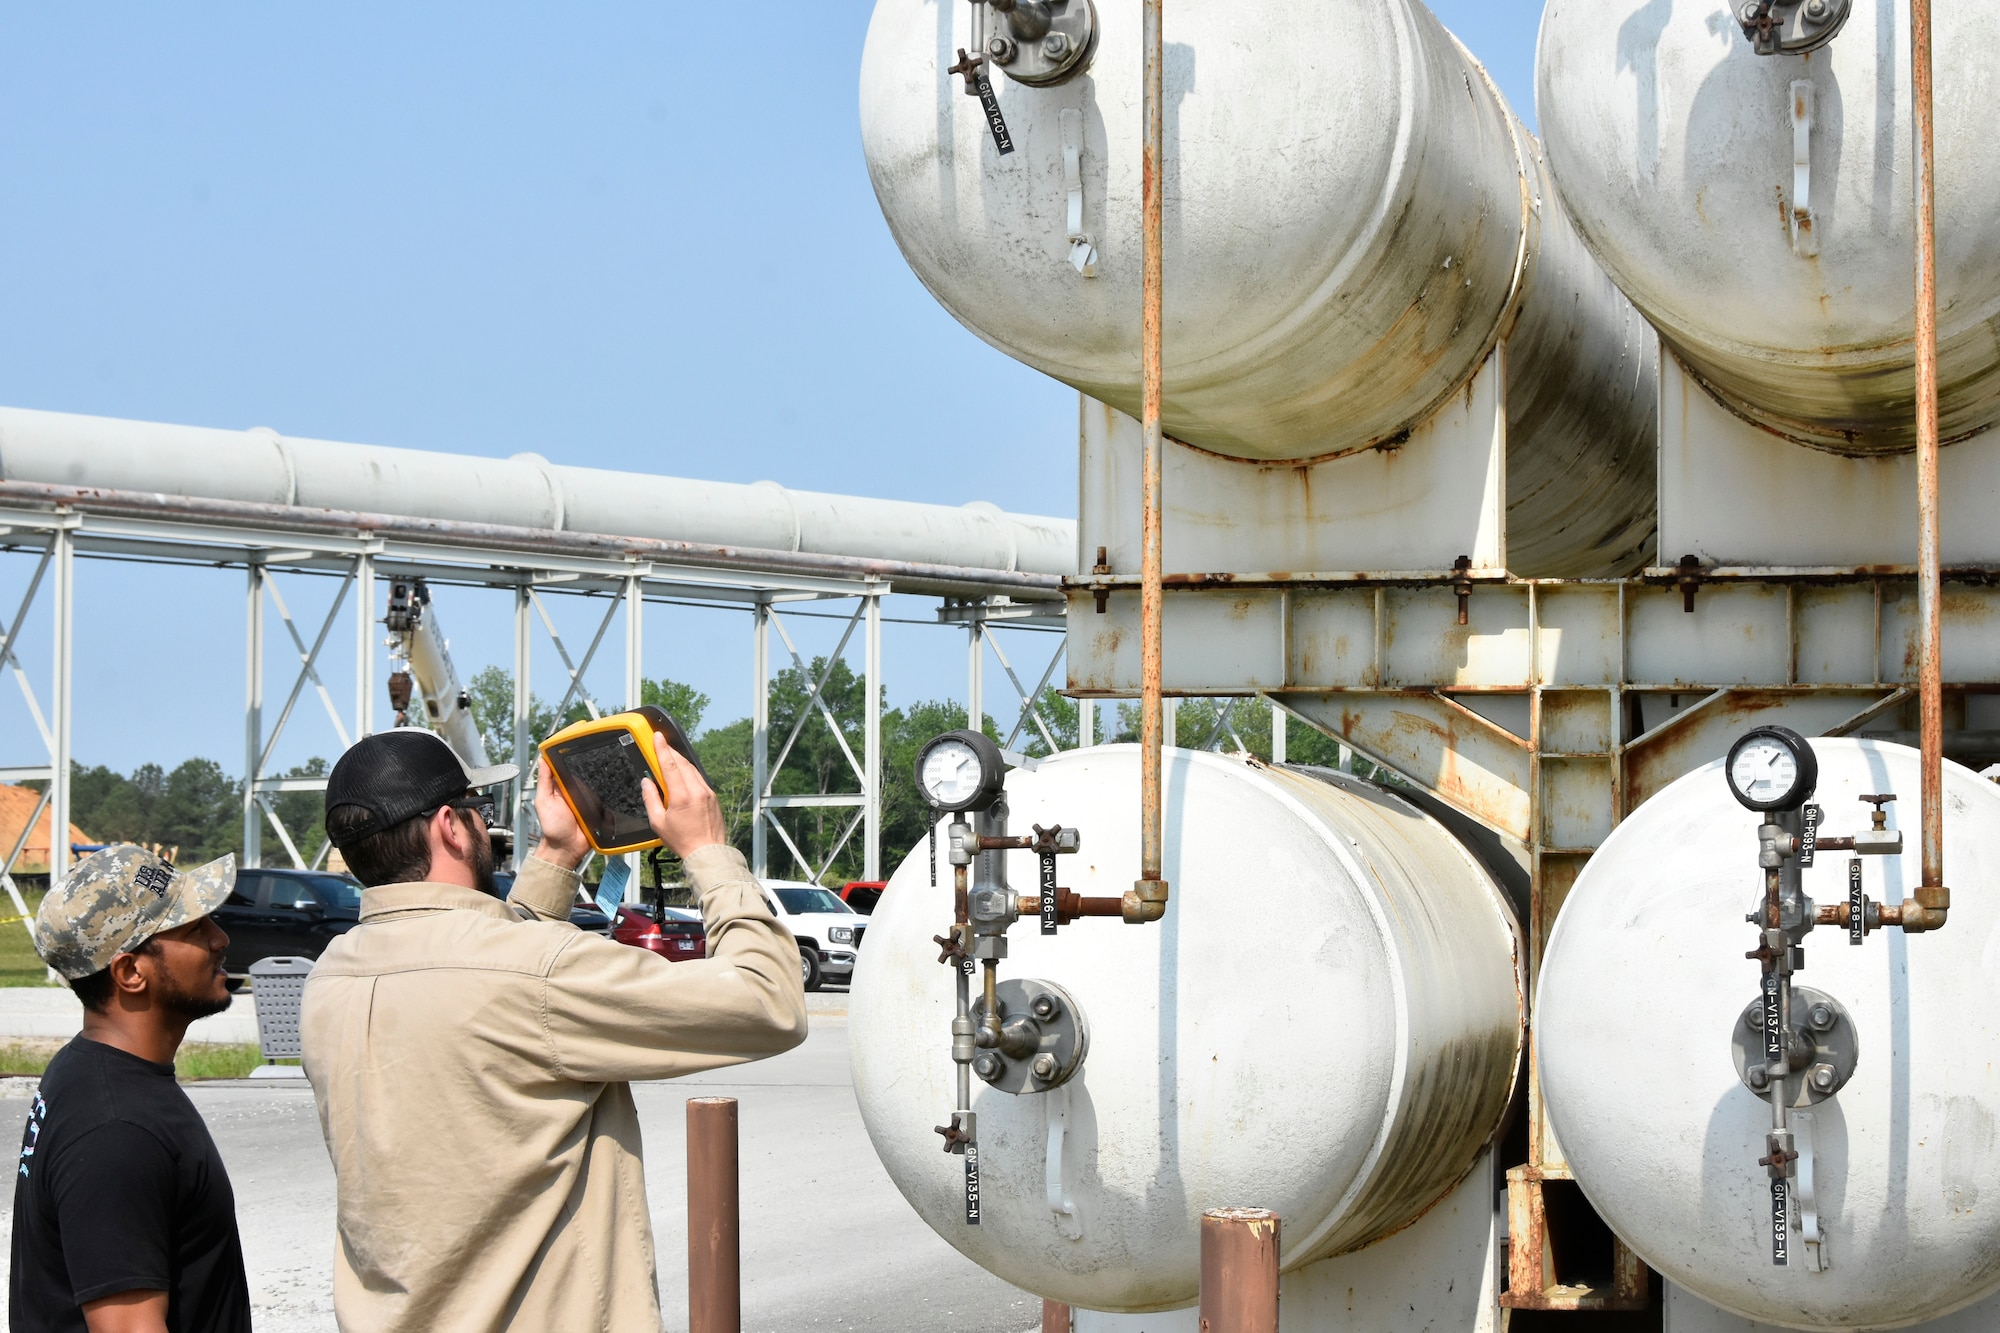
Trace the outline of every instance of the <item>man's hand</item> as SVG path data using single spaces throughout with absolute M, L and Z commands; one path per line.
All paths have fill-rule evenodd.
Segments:
M 538 758 L 534 802 L 536 814 L 541 827 L 541 840 L 532 855 L 568 870 L 574 870 L 590 852 L 590 845 L 567 802 L 560 793 L 545 758 Z
M 655 732 L 655 746 L 666 781 L 669 799 L 664 806 L 651 779 L 643 780 L 641 790 L 651 828 L 671 852 L 683 858 L 701 848 L 726 842 L 726 829 L 716 796 L 697 769 L 668 744 L 664 737 Z

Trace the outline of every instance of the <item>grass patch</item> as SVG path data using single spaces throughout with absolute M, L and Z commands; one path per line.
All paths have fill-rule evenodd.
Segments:
M 44 986 L 49 984 L 47 968 L 34 949 L 27 922 L 13 921 L 0 926 L 0 987 Z M 23 894 L 30 916 L 38 910 L 44 891 L 30 890 Z M 0 916 L 13 916 L 12 904 L 0 895 Z
M 263 1062 L 260 1047 L 255 1044 L 184 1043 L 177 1054 L 175 1064 L 177 1077 L 184 1080 L 229 1079 L 245 1078 Z M 55 1054 L 68 1042 L 58 1039 L 24 1040 L 0 1043 L 0 1076 L 40 1077 Z
M 180 1049 L 175 1060 L 177 1077 L 184 1080 L 244 1078 L 263 1063 L 260 1046 L 253 1044 L 185 1043 Z

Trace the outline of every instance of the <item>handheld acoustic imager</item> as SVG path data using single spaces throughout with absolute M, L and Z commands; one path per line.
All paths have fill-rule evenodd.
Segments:
M 690 742 L 676 721 L 661 708 L 649 705 L 572 724 L 544 741 L 539 747 L 559 790 L 595 851 L 611 855 L 661 846 L 648 821 L 640 784 L 650 777 L 664 806 L 669 800 L 668 789 L 655 752 L 653 736 L 659 734 L 708 781 Z

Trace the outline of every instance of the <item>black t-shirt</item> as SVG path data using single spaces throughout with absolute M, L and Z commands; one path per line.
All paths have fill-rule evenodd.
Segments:
M 25 1130 L 16 1179 L 9 1322 L 14 1333 L 87 1329 L 80 1304 L 135 1289 L 169 1292 L 167 1328 L 175 1331 L 237 1333 L 251 1328 L 249 1296 L 230 1180 L 209 1131 L 168 1064 L 157 1064 L 80 1035 L 55 1055 L 40 1083 Z

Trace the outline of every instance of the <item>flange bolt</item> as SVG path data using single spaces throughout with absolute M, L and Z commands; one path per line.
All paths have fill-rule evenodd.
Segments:
M 1053 996 L 1043 994 L 1037 996 L 1032 1002 L 1031 1007 L 1032 1011 L 1037 1018 L 1045 1021 L 1054 1017 L 1058 1011 L 1058 1005 Z
M 1823 1063 L 1813 1065 L 1808 1075 L 1811 1086 L 1820 1093 L 1830 1093 L 1834 1090 L 1838 1080 L 1837 1072 L 1832 1065 Z
M 990 1051 L 979 1056 L 974 1062 L 974 1070 L 984 1080 L 992 1080 L 1000 1075 L 1002 1067 L 1002 1063 L 999 1057 Z
M 1052 1054 L 1045 1052 L 1036 1056 L 1032 1063 L 1032 1070 L 1036 1078 L 1047 1081 L 1054 1077 L 1058 1069 L 1056 1058 Z
M 1808 16 L 1815 20 L 1825 19 L 1829 7 L 1826 0 L 1808 0 L 1805 9 Z
M 1010 64 L 1017 56 L 1017 45 L 1013 38 L 1002 35 L 996 35 L 989 40 L 987 51 L 989 55 L 996 64 L 1003 65 Z
M 1070 39 L 1065 33 L 1058 31 L 1051 31 L 1044 37 L 1041 48 L 1044 58 L 1053 61 L 1060 61 L 1068 55 L 1070 48 Z
M 1814 1031 L 1825 1032 L 1835 1027 L 1836 1017 L 1834 1010 L 1828 1004 L 1814 1004 L 1809 1013 L 1809 1022 Z
M 1762 1065 L 1751 1065 L 1746 1072 L 1746 1079 L 1752 1088 L 1760 1092 L 1766 1089 L 1769 1084 L 1769 1069 Z

